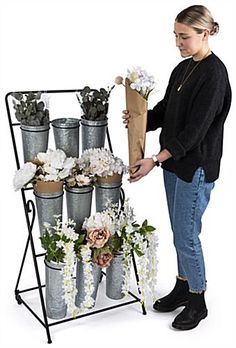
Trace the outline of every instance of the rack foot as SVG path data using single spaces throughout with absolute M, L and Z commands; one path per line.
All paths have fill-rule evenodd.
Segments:
M 20 294 L 16 292 L 15 294 L 15 298 L 18 304 L 21 305 L 22 304 L 22 300 Z
M 143 315 L 147 315 L 146 309 L 143 303 L 142 306 L 142 313 Z

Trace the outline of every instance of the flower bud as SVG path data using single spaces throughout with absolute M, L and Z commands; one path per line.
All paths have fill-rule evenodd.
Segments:
M 115 83 L 118 85 L 123 84 L 123 77 L 119 76 L 118 75 L 115 79 Z

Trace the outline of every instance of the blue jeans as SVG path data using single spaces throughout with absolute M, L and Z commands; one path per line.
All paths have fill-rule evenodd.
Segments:
M 214 186 L 214 183 L 206 183 L 203 168 L 198 168 L 195 173 L 192 182 L 188 183 L 178 178 L 174 173 L 164 170 L 164 181 L 167 199 L 169 214 L 177 256 L 178 270 L 178 275 L 188 281 L 190 291 L 195 292 L 200 292 L 206 290 L 206 283 L 204 259 L 199 235 L 201 231 L 201 220 L 210 198 L 210 193 Z

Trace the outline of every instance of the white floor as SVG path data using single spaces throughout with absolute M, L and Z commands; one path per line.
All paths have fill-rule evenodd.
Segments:
M 1 162 L 0 179 L 1 185 L 0 204 L 0 348 L 16 347 L 23 348 L 47 347 L 47 340 L 45 330 L 25 307 L 15 302 L 14 290 L 27 235 L 24 213 L 20 193 L 13 191 L 12 182 L 13 174 L 16 168 L 4 101 L 4 97 L 9 91 L 82 88 L 86 84 L 96 88 L 111 86 L 115 77 L 126 73 L 126 69 L 139 64 L 157 78 L 157 87 L 150 100 L 150 107 L 154 106 L 164 93 L 172 68 L 181 60 L 175 46 L 173 32 L 173 21 L 178 11 L 193 4 L 191 0 L 166 1 L 142 0 L 96 1 L 88 0 L 84 1 L 64 0 L 56 1 L 30 0 L 1 0 L 0 21 L 0 85 L 0 136 Z M 209 315 L 196 329 L 184 332 L 176 331 L 171 328 L 171 322 L 178 311 L 166 314 L 154 313 L 150 298 L 147 304 L 147 316 L 142 315 L 139 303 L 52 327 L 51 334 L 54 347 L 109 348 L 126 348 L 130 346 L 139 348 L 200 348 L 204 347 L 225 348 L 235 347 L 236 279 L 235 267 L 236 263 L 235 180 L 235 109 L 234 99 L 225 131 L 224 156 L 222 160 L 221 175 L 212 194 L 212 199 L 204 217 L 202 235 L 202 241 L 206 264 L 208 287 L 206 294 Z M 156 227 L 159 238 L 158 260 L 159 258 L 157 293 L 162 296 L 171 290 L 175 282 L 176 263 L 168 217 L 160 167 L 136 184 L 123 183 L 126 193 L 134 207 L 138 222 L 146 218 Z M 227 11 L 225 1 L 207 0 L 203 2 L 211 10 L 221 27 L 219 36 L 211 42 L 213 51 L 222 58 L 228 69 L 233 91 L 235 83 L 235 43 L 234 11 Z M 109 112 L 109 124 L 114 153 L 127 163 L 127 133 L 121 121 L 121 112 L 125 107 L 124 90 L 119 86 L 113 91 Z M 50 107 L 51 118 L 78 116 L 78 104 L 76 98 L 65 100 L 61 96 Z M 22 288 L 36 285 L 31 256 L 28 255 L 22 278 Z M 158 133 L 147 134 L 146 155 L 150 156 L 158 150 Z M 40 311 L 37 293 L 26 294 L 29 303 Z M 106 305 L 103 279 L 98 300 L 101 306 Z

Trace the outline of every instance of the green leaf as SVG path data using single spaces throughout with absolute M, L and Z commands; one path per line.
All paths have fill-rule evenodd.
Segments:
M 142 227 L 146 227 L 147 225 L 147 219 L 145 219 L 142 224 Z
M 146 231 L 151 232 L 155 231 L 157 229 L 155 228 L 154 227 L 149 225 L 149 226 L 146 227 Z

